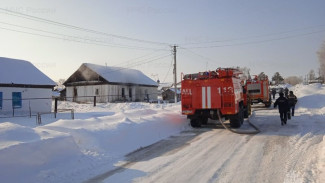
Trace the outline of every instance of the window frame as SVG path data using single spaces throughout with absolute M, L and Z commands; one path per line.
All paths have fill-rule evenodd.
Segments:
M 129 88 L 129 98 L 132 98 L 132 88 Z
M 0 92 L 0 111 L 3 107 L 3 92 Z
M 125 88 L 122 88 L 122 98 L 125 98 Z
M 12 92 L 12 106 L 15 110 L 16 109 L 22 108 L 22 92 Z

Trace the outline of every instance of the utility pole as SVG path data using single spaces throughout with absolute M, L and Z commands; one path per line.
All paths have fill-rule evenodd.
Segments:
M 175 93 L 174 95 L 175 103 L 177 103 L 177 74 L 176 70 L 177 72 L 176 67 L 176 55 L 177 49 L 176 51 L 177 46 L 175 44 L 173 47 L 174 63 L 174 71 L 173 69 L 174 77 L 174 87 Z

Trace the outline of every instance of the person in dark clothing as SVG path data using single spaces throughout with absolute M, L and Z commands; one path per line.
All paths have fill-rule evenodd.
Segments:
M 289 89 L 287 87 L 284 89 L 285 95 L 286 99 L 287 98 L 289 93 Z
M 284 95 L 282 92 L 278 94 L 281 96 L 276 100 L 274 104 L 274 108 L 276 108 L 278 105 L 279 113 L 280 113 L 281 125 L 282 125 L 286 124 L 287 120 L 287 114 L 289 107 L 288 103 L 288 99 L 284 97 Z
M 273 97 L 274 100 L 275 98 L 276 92 L 276 88 L 272 88 L 271 92 Z
M 289 113 L 291 109 L 291 116 L 295 116 L 294 115 L 295 106 L 298 100 L 297 101 L 297 97 L 293 94 L 293 90 L 292 92 L 291 90 L 288 96 L 288 101 L 289 109 Z

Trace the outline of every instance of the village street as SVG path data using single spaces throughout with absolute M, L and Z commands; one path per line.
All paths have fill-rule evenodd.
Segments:
M 50 115 L 42 115 L 42 125 L 35 124 L 35 118 L 1 118 L 0 129 L 0 170 L 0 176 L 7 182 L 140 182 L 251 182 L 320 183 L 325 182 L 325 141 L 324 137 L 325 131 L 324 114 L 325 88 L 320 85 L 298 85 L 291 88 L 297 94 L 298 100 L 295 115 L 285 126 L 281 126 L 279 114 L 277 109 L 263 107 L 259 104 L 253 106 L 253 113 L 249 118 L 250 122 L 257 126 L 261 132 L 255 135 L 243 135 L 232 133 L 210 120 L 208 125 L 199 128 L 192 128 L 185 116 L 181 114 L 180 104 L 118 103 L 105 103 L 99 104 L 95 107 L 91 104 L 80 104 L 72 102 L 60 102 L 59 108 L 75 108 L 75 119 L 69 119 L 69 113 L 59 113 L 57 119 Z M 243 126 L 237 130 L 248 131 L 254 130 L 245 120 Z
M 124 161 L 115 164 L 116 168 L 91 179 L 86 182 L 128 182 L 132 180 L 136 182 L 230 182 L 234 183 L 251 182 L 271 182 L 275 183 L 282 182 L 324 182 L 325 177 L 319 170 L 319 165 L 324 166 L 324 155 L 318 154 L 324 146 L 323 138 L 325 131 L 324 116 L 311 116 L 300 111 L 290 120 L 286 126 L 281 126 L 277 109 L 263 110 L 259 110 L 262 108 L 255 108 L 255 114 L 250 118 L 251 122 L 258 126 L 262 132 L 256 135 L 241 135 L 235 134 L 222 128 L 207 128 L 187 130 L 176 136 L 174 136 L 127 155 Z M 241 129 L 254 130 L 244 121 L 244 125 Z
M 0 138 L 0 183 L 127 183 L 131 182 L 148 183 L 325 183 L 325 45 L 325 0 L 305 1 L 272 1 L 262 0 L 240 1 L 189 1 L 185 0 L 173 1 L 109 1 L 105 0 L 91 1 L 58 1 L 40 0 L 22 1 L 2 0 L 0 10 L 0 39 Z M 295 110 L 293 117 L 285 124 L 283 118 L 290 108 Z

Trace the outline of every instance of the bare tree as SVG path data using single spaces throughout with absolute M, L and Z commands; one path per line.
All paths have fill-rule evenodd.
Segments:
M 313 69 L 309 71 L 308 76 L 309 80 L 315 80 L 316 79 L 315 72 Z

